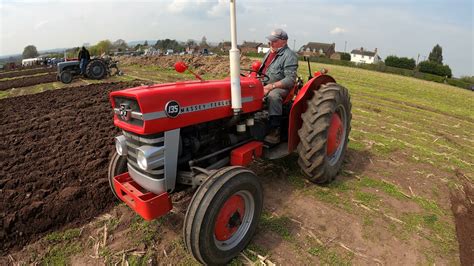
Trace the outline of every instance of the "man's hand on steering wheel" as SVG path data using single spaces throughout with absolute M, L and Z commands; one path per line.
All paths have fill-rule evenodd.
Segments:
M 271 79 L 267 75 L 256 71 L 251 69 L 239 69 L 242 71 L 248 71 L 250 76 L 250 73 L 255 72 L 256 74 L 255 78 L 256 78 L 263 82 L 264 83 L 268 82 Z M 246 77 L 248 76 L 240 72 L 240 74 L 241 76 Z

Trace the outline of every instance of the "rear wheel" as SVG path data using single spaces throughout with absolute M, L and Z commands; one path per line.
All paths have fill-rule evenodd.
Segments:
M 102 60 L 96 60 L 98 59 L 94 60 L 93 60 L 88 63 L 86 70 L 87 77 L 93 79 L 101 79 L 105 77 L 107 73 L 105 64 L 104 63 Z
M 114 153 L 109 164 L 108 171 L 108 180 L 110 188 L 115 197 L 120 200 L 120 199 L 116 193 L 114 187 L 113 179 L 114 177 L 123 173 L 127 172 L 128 168 L 127 167 L 127 157 L 125 156 L 120 156 L 115 150 Z
M 263 194 L 261 185 L 254 173 L 244 167 L 225 167 L 213 174 L 198 188 L 191 201 L 186 214 L 183 231 L 186 248 L 198 261 L 204 264 L 225 264 L 238 255 L 249 243 L 256 229 L 263 208 Z
M 347 89 L 335 83 L 329 83 L 321 86 L 319 90 L 315 91 L 313 96 L 307 103 L 307 110 L 302 114 L 303 124 L 301 128 L 298 132 L 300 139 L 298 149 L 299 158 L 298 163 L 309 180 L 315 183 L 326 183 L 333 180 L 341 168 L 347 147 L 349 133 L 351 128 L 350 124 L 351 120 L 351 108 L 350 97 Z
M 65 70 L 60 73 L 60 81 L 66 84 L 68 84 L 72 82 L 73 78 L 73 77 L 72 73 L 68 70 Z

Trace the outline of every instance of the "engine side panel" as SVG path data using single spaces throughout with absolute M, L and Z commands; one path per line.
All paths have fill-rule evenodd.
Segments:
M 223 80 L 178 82 L 170 84 L 160 84 L 148 86 L 142 86 L 125 90 L 112 92 L 110 98 L 113 107 L 117 108 L 121 106 L 115 106 L 114 97 L 122 97 L 136 100 L 139 106 L 143 123 L 142 125 L 135 125 L 122 120 L 117 113 L 114 116 L 114 124 L 123 129 L 139 134 L 146 135 L 175 129 L 232 116 L 231 99 L 230 79 Z M 241 78 L 242 112 L 245 113 L 257 111 L 262 109 L 263 87 L 259 80 L 252 78 Z M 172 117 L 164 110 L 169 102 L 174 102 L 178 104 L 179 108 L 179 112 L 176 117 Z

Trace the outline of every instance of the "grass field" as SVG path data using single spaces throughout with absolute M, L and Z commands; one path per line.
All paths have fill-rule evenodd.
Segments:
M 459 264 L 459 250 L 450 202 L 449 193 L 462 187 L 465 181 L 474 182 L 474 140 L 471 135 L 474 131 L 473 92 L 446 85 L 406 77 L 339 66 L 312 63 L 313 72 L 324 66 L 338 82 L 350 90 L 353 114 L 348 156 L 344 170 L 334 182 L 326 186 L 316 186 L 305 181 L 296 163 L 296 156 L 274 161 L 257 161 L 252 168 L 262 179 L 265 189 L 265 211 L 257 234 L 242 256 L 232 261 L 233 265 L 267 262 L 293 265 L 314 263 L 335 265 L 358 264 L 404 264 L 408 265 Z M 51 234 L 30 249 L 44 262 L 58 263 L 71 262 L 79 264 L 101 262 L 112 264 L 127 260 L 132 265 L 145 265 L 157 254 L 160 264 L 191 264 L 196 262 L 185 252 L 180 238 L 184 207 L 177 206 L 171 215 L 152 223 L 142 222 L 121 203 L 111 212 L 90 224 L 80 228 L 82 234 L 75 231 L 67 231 Z M 142 79 L 155 82 L 170 82 L 194 77 L 155 67 L 125 66 L 123 80 Z M 101 245 L 104 225 L 109 233 L 115 236 L 107 245 Z M 299 75 L 305 78 L 308 74 L 306 63 L 300 62 Z M 38 251 L 43 245 L 48 245 L 48 251 Z

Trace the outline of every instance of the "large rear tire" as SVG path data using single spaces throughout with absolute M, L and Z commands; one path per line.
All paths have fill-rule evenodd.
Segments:
M 301 128 L 298 132 L 300 138 L 300 142 L 297 149 L 299 156 L 298 163 L 308 179 L 313 182 L 318 184 L 327 183 L 333 180 L 341 168 L 347 147 L 349 133 L 351 128 L 350 124 L 351 120 L 351 106 L 350 97 L 347 89 L 335 83 L 328 83 L 321 86 L 319 90 L 315 91 L 313 97 L 307 101 L 307 110 L 302 114 L 303 124 Z
M 192 199 L 186 214 L 183 231 L 185 245 L 188 251 L 202 264 L 219 265 L 227 263 L 239 254 L 249 243 L 255 231 L 262 212 L 263 202 L 262 186 L 253 172 L 243 167 L 225 167 L 211 175 L 198 189 Z
M 96 79 L 96 80 L 104 78 L 107 74 L 106 66 L 104 62 L 103 61 L 98 59 L 94 59 L 88 63 L 86 70 L 87 77 L 92 79 Z
M 108 171 L 108 178 L 109 186 L 112 191 L 112 192 L 116 198 L 120 200 L 120 199 L 116 193 L 114 187 L 113 178 L 118 175 L 119 175 L 128 171 L 127 164 L 127 157 L 125 156 L 120 156 L 115 150 L 114 153 L 109 164 Z

